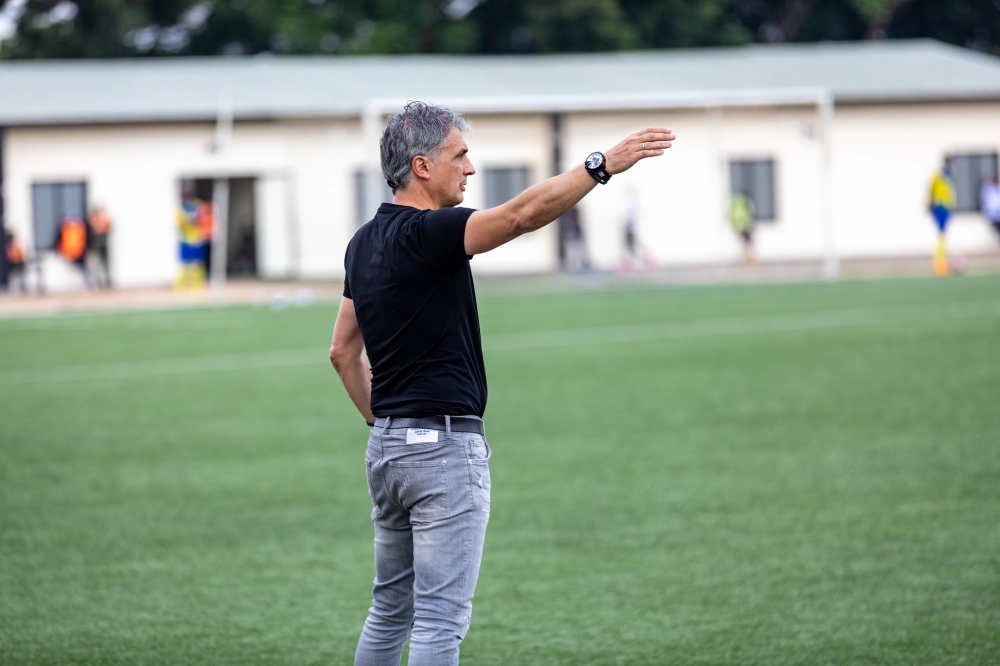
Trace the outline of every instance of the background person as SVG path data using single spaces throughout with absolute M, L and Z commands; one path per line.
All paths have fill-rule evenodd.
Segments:
M 463 201 L 467 178 L 475 173 L 463 135 L 468 126 L 461 116 L 441 108 L 413 101 L 389 121 L 381 139 L 381 170 L 394 194 L 393 204 L 381 204 L 374 218 L 357 230 L 346 251 L 344 292 L 334 330 L 330 358 L 356 407 L 372 427 L 366 458 L 368 484 L 373 506 L 376 574 L 372 605 L 358 644 L 355 666 L 398 665 L 404 644 L 410 635 L 409 665 L 446 666 L 458 663 L 459 645 L 468 630 L 488 519 L 490 495 L 489 456 L 483 421 L 487 391 L 475 293 L 470 267 L 472 257 L 540 228 L 567 212 L 595 187 L 644 158 L 662 154 L 674 138 L 669 130 L 650 128 L 625 139 L 605 154 L 593 153 L 579 167 L 531 187 L 503 205 L 483 211 L 455 207 Z
M 584 272 L 590 270 L 590 259 L 583 225 L 579 208 L 574 206 L 558 219 L 558 229 L 562 259 L 562 268 L 571 272 Z
M 206 242 L 203 235 L 203 228 L 198 222 L 198 212 L 202 202 L 196 198 L 184 198 L 177 215 L 177 223 L 179 235 L 178 243 L 180 266 L 180 272 L 175 282 L 175 289 L 199 289 L 204 287 L 206 272 Z
M 929 192 L 929 208 L 938 231 L 938 238 L 932 265 L 934 273 L 939 276 L 947 276 L 950 272 L 946 243 L 946 232 L 949 221 L 956 204 L 956 196 L 951 166 L 951 160 L 946 157 L 941 168 L 932 179 Z
M 620 263 L 620 272 L 625 273 L 643 268 L 647 270 L 656 270 L 656 261 L 652 254 L 642 243 L 639 237 L 640 215 L 640 207 L 638 194 L 636 188 L 630 185 L 626 190 L 627 204 L 622 227 L 623 235 L 623 254 Z
M 25 259 L 23 250 L 12 232 L 6 230 L 4 242 L 4 250 L 6 259 L 7 281 L 8 290 L 11 290 L 12 281 L 16 278 L 18 280 L 20 291 L 27 294 L 27 286 L 25 274 Z
M 65 217 L 61 223 L 56 247 L 57 252 L 66 260 L 74 265 L 80 270 L 86 287 L 91 287 L 91 277 L 86 266 L 86 256 L 88 245 L 88 233 L 87 226 L 83 219 L 74 217 Z
M 753 240 L 753 235 L 755 212 L 755 204 L 751 198 L 738 192 L 731 197 L 729 215 L 731 225 L 740 238 L 743 246 L 745 262 L 751 264 L 756 264 L 756 255 Z
M 194 217 L 195 223 L 199 229 L 203 244 L 203 256 L 202 261 L 205 275 L 210 275 L 212 268 L 213 244 L 215 240 L 216 228 L 215 222 L 214 203 L 210 201 L 204 201 L 198 200 Z
M 87 221 L 89 229 L 89 236 L 88 251 L 93 260 L 91 264 L 94 268 L 95 280 L 99 288 L 111 288 L 111 283 L 108 254 L 109 236 L 112 226 L 111 218 L 102 207 L 96 207 L 91 210 Z
M 990 176 L 982 184 L 980 190 L 980 210 L 1000 236 L 1000 186 L 996 176 Z

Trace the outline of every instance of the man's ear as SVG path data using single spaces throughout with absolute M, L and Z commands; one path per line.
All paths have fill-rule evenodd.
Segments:
M 411 169 L 414 175 L 421 179 L 426 180 L 430 178 L 431 163 L 429 159 L 422 155 L 417 155 L 411 159 Z

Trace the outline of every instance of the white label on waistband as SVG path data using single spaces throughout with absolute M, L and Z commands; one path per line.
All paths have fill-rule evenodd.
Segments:
M 431 442 L 439 442 L 439 430 L 416 428 L 409 428 L 407 431 L 407 444 Z

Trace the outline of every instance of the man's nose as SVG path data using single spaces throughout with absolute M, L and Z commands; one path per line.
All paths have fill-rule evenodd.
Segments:
M 471 162 L 467 160 L 467 165 L 464 171 L 464 175 L 473 175 L 477 172 L 474 166 Z

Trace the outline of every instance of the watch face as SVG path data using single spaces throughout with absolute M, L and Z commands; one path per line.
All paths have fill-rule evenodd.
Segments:
M 598 152 L 594 152 L 586 158 L 585 165 L 587 169 L 593 170 L 601 168 L 604 164 L 604 157 L 602 153 Z

